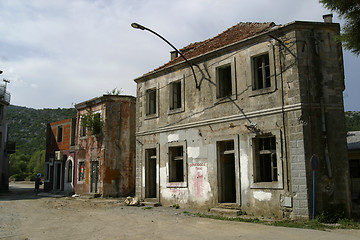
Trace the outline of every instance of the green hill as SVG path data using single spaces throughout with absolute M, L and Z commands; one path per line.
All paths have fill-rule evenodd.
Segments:
M 39 150 L 45 150 L 46 138 L 46 127 L 48 123 L 70 118 L 76 117 L 76 109 L 72 108 L 66 109 L 34 109 L 20 106 L 10 105 L 7 109 L 6 117 L 9 124 L 9 141 L 16 142 L 16 152 L 25 154 L 30 155 Z

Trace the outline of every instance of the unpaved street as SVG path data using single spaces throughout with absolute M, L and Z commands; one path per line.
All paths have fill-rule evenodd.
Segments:
M 10 193 L 0 194 L 0 239 L 27 239 L 31 240 L 46 239 L 160 239 L 262 239 L 328 239 L 360 239 L 360 230 L 338 230 L 329 232 L 267 226 L 258 224 L 222 221 L 188 216 L 183 213 L 184 209 L 175 209 L 168 207 L 161 207 L 148 209 L 143 207 L 132 207 L 124 206 L 122 202 L 117 199 L 93 199 L 89 200 L 83 199 L 46 197 L 35 194 L 32 189 L 34 185 L 10 183 Z

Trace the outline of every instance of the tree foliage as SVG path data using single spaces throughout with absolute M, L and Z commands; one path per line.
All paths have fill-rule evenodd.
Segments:
M 349 111 L 345 113 L 345 118 L 347 131 L 360 131 L 360 112 L 357 112 Z
M 88 110 L 87 109 L 87 113 L 81 116 L 81 121 L 84 127 L 85 127 L 91 131 L 93 135 L 99 134 L 101 131 L 102 125 L 102 121 L 100 113 L 93 113 L 92 111 Z
M 358 55 L 360 54 L 360 0 L 320 0 L 320 4 L 321 3 L 329 10 L 337 12 L 340 16 L 344 18 L 346 22 L 343 27 L 341 35 L 339 36 L 339 40 L 343 42 L 344 47 L 352 52 L 353 54 Z

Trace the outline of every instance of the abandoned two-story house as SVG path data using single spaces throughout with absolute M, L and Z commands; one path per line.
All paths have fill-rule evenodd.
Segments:
M 177 205 L 204 209 L 221 207 L 237 209 L 258 215 L 308 219 L 313 213 L 313 170 L 316 170 L 315 212 L 336 204 L 343 204 L 349 213 L 350 207 L 349 171 L 347 157 L 343 101 L 344 82 L 342 52 L 341 46 L 333 39 L 339 32 L 339 24 L 328 22 L 308 22 L 296 21 L 285 25 L 276 25 L 272 23 L 239 23 L 213 38 L 192 44 L 179 51 L 192 63 L 187 63 L 182 56 L 173 56 L 170 62 L 136 79 L 137 86 L 136 171 L 136 194 L 141 200 L 159 202 L 163 205 Z
M 76 134 L 77 144 L 77 162 L 76 185 L 75 192 L 79 194 L 90 193 L 116 197 L 119 196 L 127 196 L 134 193 L 135 187 L 135 127 L 136 123 L 135 118 L 135 108 L 136 98 L 131 96 L 117 95 L 104 95 L 75 105 L 77 112 L 77 129 Z
M 76 129 L 76 119 L 72 118 L 49 123 L 47 127 L 46 148 L 44 176 L 44 191 L 63 191 L 71 193 L 74 192 L 76 182 L 74 180 L 76 165 L 75 133 Z

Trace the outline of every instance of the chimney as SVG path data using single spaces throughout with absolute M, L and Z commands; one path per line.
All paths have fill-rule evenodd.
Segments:
M 171 60 L 172 60 L 178 57 L 178 52 L 176 51 L 172 51 L 170 52 L 171 54 Z
M 324 22 L 327 23 L 332 23 L 333 14 L 325 14 L 327 15 L 323 15 Z

